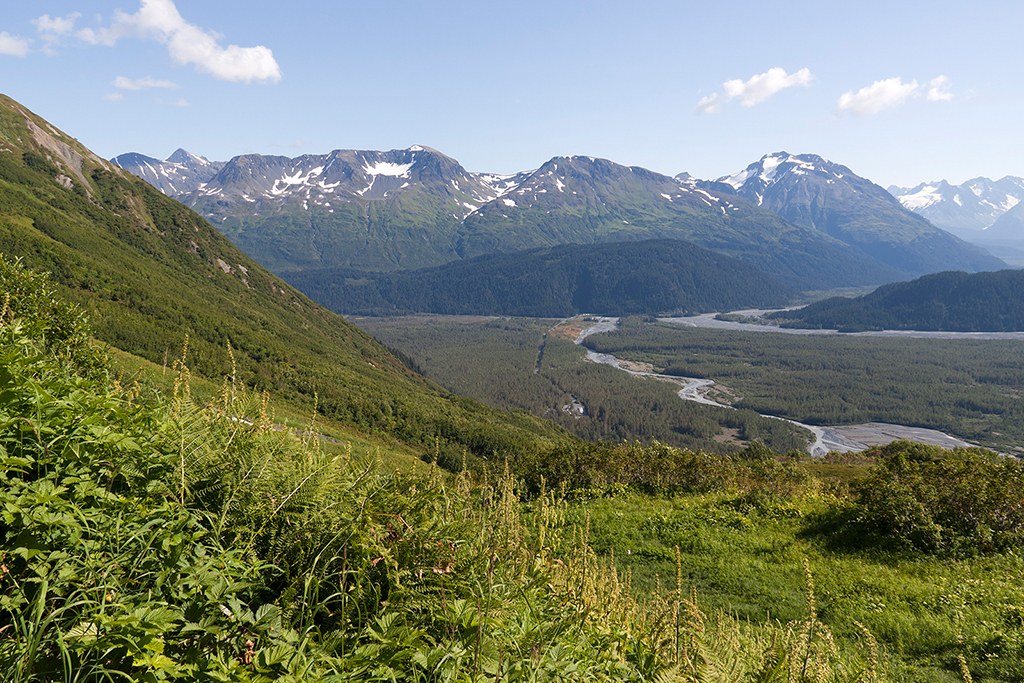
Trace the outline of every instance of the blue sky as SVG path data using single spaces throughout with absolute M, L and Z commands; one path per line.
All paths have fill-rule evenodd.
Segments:
M 1024 22 L 1024 2 L 708 2 L 458 1 L 436 2 L 307 0 L 299 4 L 250 0 L 38 0 L 8 5 L 0 16 L 0 90 L 107 158 L 131 150 L 164 159 L 179 146 L 217 161 L 250 152 L 294 156 L 338 149 L 390 149 L 427 144 L 455 158 L 469 170 L 503 173 L 532 169 L 556 155 L 588 154 L 673 175 L 685 171 L 706 179 L 732 173 L 772 151 L 821 154 L 884 186 L 943 179 L 958 183 L 973 177 L 1024 176 L 1024 62 L 1019 31 Z

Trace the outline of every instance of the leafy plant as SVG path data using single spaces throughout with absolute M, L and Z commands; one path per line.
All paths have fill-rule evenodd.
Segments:
M 955 449 L 950 451 L 900 440 L 876 451 L 880 463 L 856 489 L 863 524 L 877 533 L 897 538 L 911 547 L 932 551 L 990 551 L 1019 546 L 1024 542 L 1024 470 L 1018 461 L 978 449 Z

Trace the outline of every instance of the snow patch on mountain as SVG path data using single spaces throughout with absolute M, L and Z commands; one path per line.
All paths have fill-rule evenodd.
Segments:
M 916 211 L 927 207 L 939 202 L 942 198 L 938 191 L 938 187 L 931 185 L 926 185 L 915 193 L 903 195 L 897 197 L 903 206 L 913 211 Z
M 360 190 L 356 191 L 356 195 L 357 194 L 364 197 L 365 193 L 371 190 L 376 181 L 377 177 L 376 175 L 373 175 L 370 184 L 366 187 Z
M 785 166 L 785 171 L 794 173 L 798 175 L 821 170 L 812 162 L 794 155 L 781 152 L 766 155 L 740 172 L 719 178 L 717 182 L 729 185 L 738 190 L 753 178 L 758 178 L 767 186 L 777 179 L 781 167 Z M 841 178 L 841 174 L 836 175 Z
M 274 195 L 279 195 L 283 194 L 292 186 L 306 186 L 310 184 L 310 180 L 312 176 L 320 174 L 323 170 L 324 166 L 319 166 L 309 170 L 303 175 L 302 170 L 296 171 L 294 175 L 290 176 L 286 174 L 281 178 L 275 179 L 273 186 L 269 191 Z M 278 189 L 278 184 L 282 184 L 285 186 Z
M 480 174 L 476 176 L 476 180 L 487 188 L 488 192 L 488 196 L 480 198 L 484 201 L 490 201 L 501 197 L 506 194 L 517 189 L 523 180 L 534 172 L 532 171 L 516 174 L 508 175 L 486 174 Z
M 366 174 L 375 176 L 379 175 L 396 177 L 409 178 L 413 163 L 403 164 L 399 164 L 388 162 L 380 161 L 372 166 L 368 164 L 363 168 Z

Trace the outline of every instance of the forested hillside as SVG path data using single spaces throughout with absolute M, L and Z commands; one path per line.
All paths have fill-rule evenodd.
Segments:
M 896 330 L 935 330 L 965 332 L 1007 332 L 1024 330 L 1024 272 L 1016 269 L 981 273 L 945 272 L 924 276 L 910 282 L 885 285 L 866 295 L 854 298 L 835 297 L 794 310 L 769 315 L 786 326 L 836 329 L 848 331 L 887 329 Z
M 648 314 L 670 311 L 703 312 L 784 305 L 795 292 L 753 266 L 683 241 L 666 239 L 595 245 L 569 245 L 504 254 L 491 254 L 428 269 L 390 273 L 367 273 L 334 269 L 286 273 L 284 278 L 316 301 L 340 313 L 363 315 L 399 315 L 412 312 L 537 317 L 570 317 L 582 312 L 609 315 Z

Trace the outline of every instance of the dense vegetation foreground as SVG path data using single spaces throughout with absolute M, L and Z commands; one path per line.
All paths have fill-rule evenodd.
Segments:
M 479 460 L 453 477 L 435 468 L 428 477 L 403 476 L 319 447 L 315 422 L 299 436 L 277 428 L 265 395 L 250 394 L 230 375 L 215 400 L 202 404 L 190 392 L 187 352 L 175 365 L 178 381 L 168 396 L 114 374 L 78 309 L 55 298 L 45 278 L 0 260 L 0 670 L 5 681 L 562 681 L 861 681 L 1024 680 L 1024 564 L 1017 553 L 1024 530 L 1024 475 L 1017 464 L 978 450 L 950 452 L 901 442 L 863 457 L 876 463 L 861 483 L 848 484 L 851 465 L 783 463 L 758 444 L 733 457 L 658 446 L 565 444 L 496 465 Z

